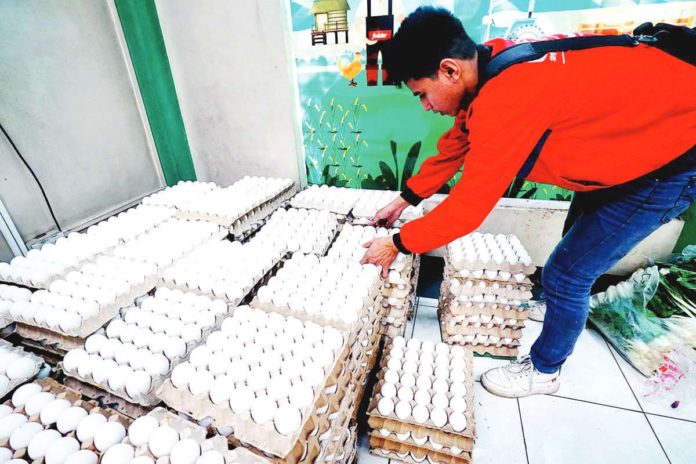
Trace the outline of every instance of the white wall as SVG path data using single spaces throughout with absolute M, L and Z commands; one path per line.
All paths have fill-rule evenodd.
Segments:
M 247 174 L 289 177 L 298 181 L 297 148 L 293 110 L 294 85 L 290 77 L 289 45 L 285 41 L 286 15 L 280 1 L 258 0 L 231 1 L 227 0 L 157 0 L 156 4 L 198 179 L 226 185 Z
M 543 266 L 556 245 L 560 240 L 564 222 L 567 215 L 569 202 L 514 199 L 500 199 L 496 206 L 479 228 L 480 232 L 516 234 L 537 266 Z M 682 220 L 674 220 L 662 226 L 645 239 L 607 273 L 617 275 L 626 275 L 647 264 L 647 258 L 656 259 L 665 257 L 671 253 L 684 225 Z M 435 195 L 423 203 L 427 212 L 435 207 L 446 195 Z M 430 253 L 437 256 L 444 256 L 444 249 L 441 248 Z
M 0 121 L 43 184 L 58 219 L 64 229 L 72 228 L 160 188 L 163 184 L 158 159 L 151 149 L 149 129 L 142 118 L 138 96 L 120 38 L 120 23 L 116 28 L 110 1 L 4 0 L 0 4 Z M 0 133 L 0 196 L 23 238 L 28 241 L 56 230 L 36 183 L 4 137 Z

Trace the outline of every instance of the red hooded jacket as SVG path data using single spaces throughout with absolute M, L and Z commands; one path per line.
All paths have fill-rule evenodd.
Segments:
M 484 220 L 508 187 L 544 133 L 550 128 L 551 132 L 527 180 L 552 184 L 574 191 L 586 191 L 614 186 L 636 179 L 674 160 L 696 144 L 696 68 L 656 48 L 642 44 L 635 47 L 605 47 L 548 54 L 541 59 L 512 66 L 485 84 L 468 109 L 456 115 L 454 126 L 441 137 L 438 143 L 438 154 L 427 159 L 416 175 L 409 179 L 403 198 L 418 200 L 432 195 L 464 165 L 462 176 L 447 198 L 425 216 L 405 224 L 395 238 L 395 243 L 404 251 L 422 253 L 435 249 L 475 230 Z M 492 56 L 514 43 L 496 38 L 484 45 L 492 47 Z

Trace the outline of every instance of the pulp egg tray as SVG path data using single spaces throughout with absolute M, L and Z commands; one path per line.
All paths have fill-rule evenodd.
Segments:
M 473 393 L 474 389 L 473 378 L 473 358 L 470 351 L 464 350 L 463 359 L 465 366 L 465 374 L 464 383 L 466 390 L 464 400 L 466 404 L 466 408 L 463 412 L 466 421 L 465 428 L 458 432 L 454 430 L 448 420 L 444 426 L 437 426 L 429 416 L 423 424 L 416 421 L 411 414 L 403 420 L 397 416 L 394 410 L 386 415 L 381 414 L 378 408 L 378 404 L 383 397 L 381 391 L 382 387 L 386 382 L 384 378 L 391 357 L 390 353 L 384 357 L 381 364 L 381 370 L 378 374 L 373 396 L 368 407 L 368 415 L 403 423 L 408 425 L 412 431 L 418 431 L 420 436 L 442 430 L 449 434 L 473 438 L 475 425 L 473 413 L 474 413 Z M 449 388 L 453 382 L 449 377 L 446 381 L 448 385 L 448 391 L 445 395 L 448 401 L 452 398 Z M 401 368 L 395 370 L 399 378 L 403 378 L 406 372 Z M 454 410 L 448 405 L 444 410 L 448 418 Z M 436 392 L 432 387 L 427 391 L 431 399 Z M 417 403 L 412 398 L 409 402 L 411 411 Z M 385 346 L 385 353 L 389 353 L 394 345 Z M 435 375 L 430 375 L 430 384 L 434 383 L 436 379 Z M 400 382 L 395 384 L 397 392 L 403 386 Z M 425 407 L 430 411 L 434 408 L 432 403 Z M 399 402 L 398 397 L 396 397 L 394 403 Z M 414 387 L 407 387 L 414 391 Z
M 343 331 L 354 332 L 354 329 L 359 326 L 362 322 L 366 322 L 367 313 L 370 312 L 369 308 L 375 308 L 380 302 L 381 297 L 379 280 L 377 282 L 368 296 L 364 298 L 363 305 L 358 318 L 355 322 L 350 324 L 340 320 L 327 318 L 320 314 L 311 314 L 304 311 L 293 311 L 286 305 L 282 307 L 276 306 L 271 302 L 263 304 L 260 300 L 255 296 L 249 306 L 261 309 L 268 312 L 275 312 L 287 317 L 291 316 L 304 321 L 311 321 L 321 325 L 328 325 Z
M 258 454 L 253 453 L 247 449 L 242 447 L 240 447 L 228 451 L 225 457 L 225 464 L 270 464 L 271 461 L 262 456 Z
M 330 438 L 326 443 L 322 443 L 321 451 L 316 461 L 319 463 L 326 463 L 349 464 L 355 462 L 355 455 L 357 451 L 357 426 L 349 427 L 347 424 L 345 427 L 332 430 L 332 434 Z
M 514 273 L 499 270 L 477 269 L 473 270 L 465 269 L 456 270 L 448 264 L 445 265 L 443 275 L 450 279 L 457 279 L 461 282 L 468 279 L 475 280 L 484 280 L 488 282 L 509 283 L 514 283 L 518 284 L 531 285 L 531 281 L 528 274 L 520 272 Z
M 447 311 L 439 310 L 439 315 L 445 322 L 448 326 L 455 327 L 467 327 L 479 329 L 505 329 L 520 330 L 525 327 L 525 319 L 509 318 L 505 318 L 498 316 L 491 316 L 480 314 L 461 315 L 457 316 L 453 315 Z M 452 334 L 461 333 L 459 332 L 449 332 Z
M 455 293 L 456 289 L 449 292 L 456 296 L 463 296 L 472 297 L 476 295 L 492 295 L 501 296 L 510 299 L 528 300 L 532 298 L 531 285 L 517 284 L 508 283 L 504 284 L 482 280 L 465 280 L 458 289 L 459 293 Z
M 380 334 L 391 339 L 401 336 L 401 337 L 405 336 L 406 329 L 407 325 L 406 324 L 402 324 L 398 326 L 390 324 L 385 324 L 380 326 Z
M 151 381 L 150 388 L 144 393 L 132 396 L 128 392 L 124 386 L 117 389 L 111 388 L 107 381 L 100 383 L 95 380 L 91 373 L 85 376 L 81 376 L 76 369 L 74 372 L 69 371 L 64 368 L 63 361 L 59 364 L 66 375 L 80 381 L 88 384 L 99 389 L 104 390 L 127 401 L 144 406 L 153 406 L 160 402 L 157 394 L 157 390 L 169 377 L 173 369 L 180 363 L 187 359 L 192 350 L 203 343 L 211 333 L 218 330 L 221 322 L 230 314 L 228 305 L 228 313 L 217 315 L 214 325 L 202 329 L 202 336 L 195 340 L 187 342 L 185 352 L 182 356 L 172 358 L 166 356 L 169 362 L 169 370 L 164 374 L 151 376 Z M 125 322 L 123 317 L 114 320 L 120 320 Z M 107 331 L 103 331 L 105 336 Z
M 45 378 L 34 383 L 37 387 L 36 393 L 43 392 L 53 394 L 53 400 L 60 399 L 67 401 L 71 407 L 80 407 L 87 411 L 88 417 L 99 413 L 107 419 L 106 423 L 113 422 L 119 422 L 125 429 L 131 424 L 131 419 L 112 410 L 103 408 L 93 401 L 83 401 L 80 393 L 62 385 L 50 378 Z M 56 421 L 46 424 L 41 419 L 45 408 L 41 408 L 41 413 L 30 417 L 25 413 L 24 405 L 15 406 L 10 398 L 5 404 L 13 409 L 13 413 L 23 415 L 29 419 L 26 423 L 32 422 L 41 424 L 42 430 L 57 430 Z M 88 438 L 83 441 L 79 441 L 75 428 L 64 433 L 57 431 L 62 437 L 74 438 L 80 445 L 79 450 L 88 450 L 94 452 L 98 457 L 103 454 L 95 446 L 93 437 Z M 13 451 L 12 459 L 23 459 L 34 464 L 42 464 L 46 461 L 44 456 L 32 460 L 28 454 L 28 446 L 19 447 Z M 0 445 L 9 448 L 9 439 L 4 439 Z M 44 418 L 47 423 L 53 419 Z
M 446 333 L 449 335 L 477 335 L 496 336 L 501 340 L 505 338 L 520 339 L 522 336 L 522 330 L 525 325 L 509 327 L 497 326 L 486 326 L 464 325 L 445 319 L 442 324 L 445 328 Z
M 158 422 L 158 426 L 165 426 L 170 427 L 176 431 L 178 435 L 178 441 L 190 439 L 197 443 L 199 447 L 200 454 L 213 451 L 228 463 L 228 450 L 227 441 L 224 437 L 217 435 L 207 439 L 207 430 L 204 428 L 169 411 L 161 407 L 156 407 L 145 416 L 153 418 Z M 170 454 L 163 455 L 157 458 L 152 452 L 147 441 L 142 444 L 134 444 L 129 434 L 121 442 L 134 448 L 134 458 L 145 456 L 160 464 L 169 464 L 171 461 Z
M 447 253 L 445 256 L 445 266 L 451 270 L 451 276 L 464 276 L 474 271 L 487 271 L 491 273 L 495 271 L 499 274 L 506 276 L 508 272 L 513 275 L 517 274 L 532 275 L 536 270 L 534 263 L 525 263 L 520 262 L 512 263 L 507 261 L 503 261 L 499 263 L 493 260 L 483 261 L 479 259 L 454 261 Z
M 471 461 L 470 453 L 466 452 L 459 456 L 455 456 L 410 445 L 411 444 L 397 442 L 380 436 L 370 435 L 369 441 L 371 454 L 388 459 L 392 459 L 409 464 L 469 464 Z
M 160 388 L 158 392 L 160 398 L 171 407 L 197 420 L 211 418 L 215 427 L 222 428 L 231 427 L 234 432 L 230 439 L 252 446 L 272 456 L 287 459 L 291 457 L 300 458 L 308 452 L 307 443 L 311 437 L 316 437 L 320 430 L 325 430 L 327 425 L 326 418 L 318 418 L 314 411 L 324 408 L 328 409 L 328 404 L 323 392 L 326 379 L 322 385 L 315 387 L 315 394 L 314 401 L 301 412 L 302 422 L 298 430 L 288 435 L 282 435 L 277 432 L 272 421 L 261 425 L 254 422 L 249 413 L 235 414 L 229 407 L 221 407 L 212 403 L 208 394 L 193 395 L 188 389 L 176 389 L 169 378 Z M 327 377 L 336 377 L 343 366 L 340 360 L 347 358 L 349 346 L 344 341 L 344 346 L 336 357 Z M 297 463 L 303 459 L 297 459 Z
M 45 322 L 37 323 L 34 319 L 28 320 L 18 314 L 14 319 L 17 323 L 17 332 L 24 337 L 39 341 L 47 341 L 51 343 L 57 343 L 61 348 L 70 349 L 80 345 L 80 341 L 93 333 L 116 316 L 121 308 L 130 305 L 138 297 L 145 294 L 155 287 L 156 279 L 153 275 L 142 284 L 131 288 L 130 293 L 119 296 L 114 303 L 99 307 L 97 316 L 83 319 L 79 327 L 72 330 L 62 330 L 60 326 L 54 327 Z
M 352 209 L 357 199 L 357 193 L 355 189 L 321 185 L 323 186 L 312 185 L 297 193 L 291 200 L 291 206 L 298 208 L 302 208 L 322 210 L 327 210 L 334 213 L 346 216 Z
M 480 335 L 471 342 L 467 340 L 473 336 L 461 335 L 450 335 L 443 331 L 442 336 L 444 342 L 453 345 L 459 345 L 472 352 L 481 355 L 490 355 L 495 357 L 508 358 L 516 358 L 518 355 L 518 351 L 520 344 L 519 339 L 513 339 L 503 340 L 498 342 L 499 346 L 491 341 L 481 342 L 477 340 L 489 336 L 484 335 Z
M 399 446 L 402 450 L 407 449 L 420 453 L 424 452 L 431 456 L 435 455 L 440 457 L 440 459 L 455 459 L 459 462 L 467 462 L 470 460 L 474 445 L 474 440 L 470 438 L 461 437 L 460 443 L 446 446 L 438 442 L 435 436 L 430 436 L 417 437 L 411 432 L 407 430 L 402 433 L 398 433 L 385 429 L 373 429 L 370 434 L 370 437 L 374 437 L 376 441 L 383 440 L 390 443 L 393 447 Z M 398 445 L 406 445 L 403 449 Z M 462 448 L 457 445 L 466 446 Z
M 515 305 L 492 303 L 475 303 L 469 302 L 463 303 L 450 297 L 446 297 L 439 300 L 439 306 L 449 314 L 456 317 L 459 316 L 480 315 L 497 316 L 506 319 L 510 318 L 520 320 L 527 320 L 529 315 L 528 307 Z
M 0 371 L 0 398 L 20 385 L 35 377 L 39 372 L 45 363 L 42 358 L 32 353 L 25 351 L 22 347 L 15 346 L 6 340 L 0 339 L 0 363 L 3 366 Z M 18 360 L 21 363 L 17 364 Z
M 179 181 L 174 186 L 170 186 L 143 198 L 142 205 L 152 205 L 173 208 L 179 208 L 183 202 L 190 201 L 191 198 L 203 196 L 210 192 L 221 189 L 215 183 L 211 182 L 185 181 Z
M 29 289 L 12 285 L 0 284 L 0 328 L 3 328 L 12 323 L 13 321 L 10 314 L 10 310 L 13 304 L 18 301 L 29 301 L 31 297 L 32 293 Z

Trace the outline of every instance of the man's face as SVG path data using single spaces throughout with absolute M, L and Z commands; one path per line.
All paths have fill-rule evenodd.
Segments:
M 468 107 L 476 94 L 477 74 L 474 60 L 474 66 L 468 61 L 458 61 L 457 66 L 453 68 L 447 67 L 439 69 L 433 77 L 426 77 L 418 79 L 410 79 L 404 83 L 421 102 L 425 111 L 431 111 L 444 115 L 455 116 L 460 109 Z

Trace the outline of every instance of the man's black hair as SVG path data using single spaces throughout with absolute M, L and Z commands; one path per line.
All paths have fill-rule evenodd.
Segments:
M 405 18 L 398 31 L 390 41 L 383 59 L 383 66 L 387 71 L 390 79 L 398 86 L 410 79 L 419 79 L 425 77 L 433 77 L 439 68 L 441 60 L 448 58 L 469 59 L 474 57 L 476 52 L 476 44 L 467 34 L 460 20 L 449 11 L 443 8 L 437 8 L 430 6 L 421 6 Z

